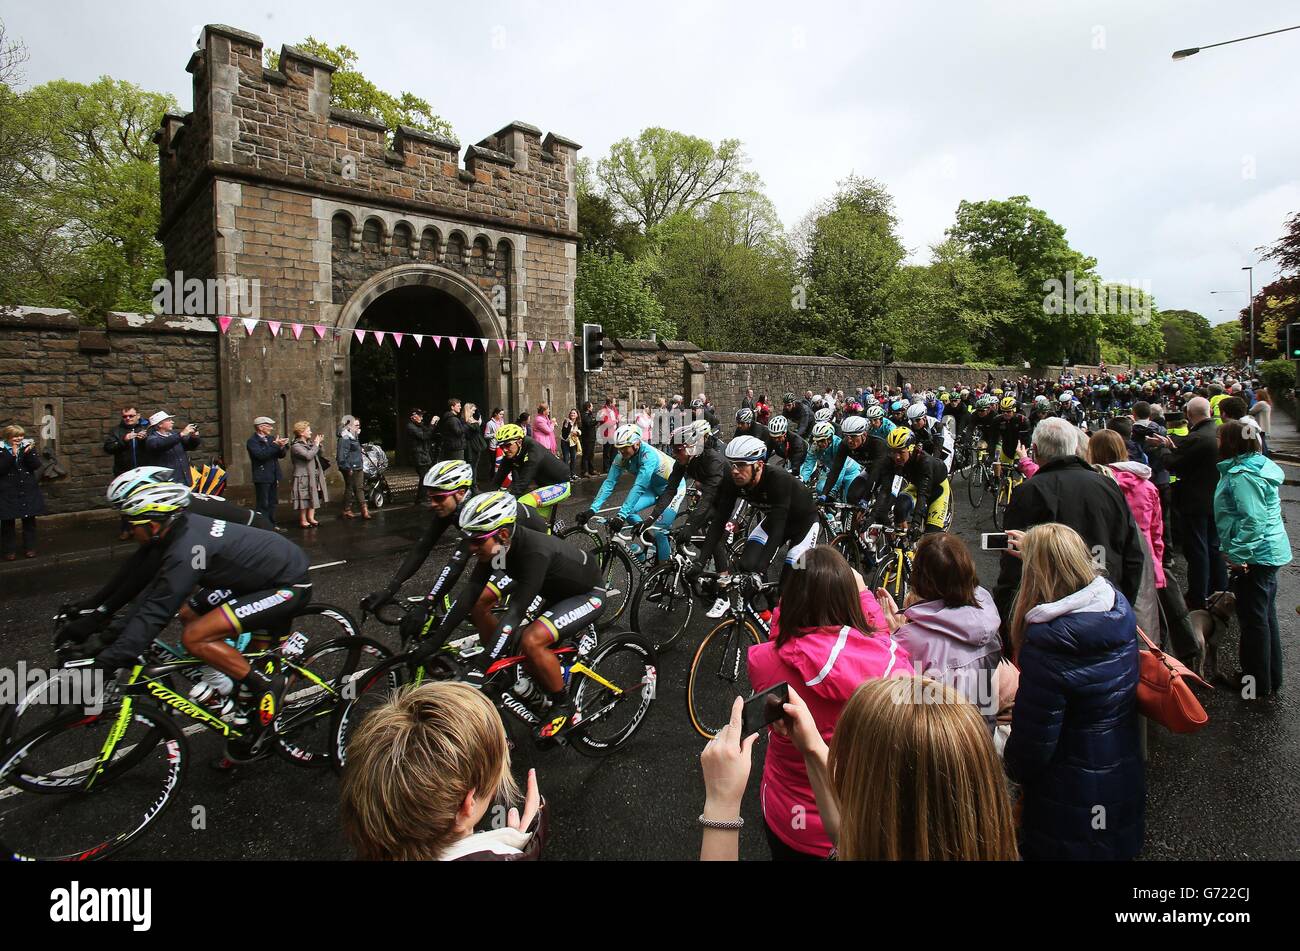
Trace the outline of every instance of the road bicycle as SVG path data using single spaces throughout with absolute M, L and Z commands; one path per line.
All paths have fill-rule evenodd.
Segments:
M 208 730 L 228 741 L 244 736 L 247 728 L 236 724 L 233 711 L 213 710 L 176 690 L 206 665 L 189 655 L 160 659 L 159 649 L 151 649 L 150 656 L 119 672 L 88 700 L 74 705 L 63 704 L 51 718 L 36 717 L 30 712 L 18 719 L 15 735 L 0 756 L 0 855 L 15 860 L 82 860 L 106 858 L 126 847 L 164 814 L 184 779 L 189 759 L 188 734 Z M 242 653 L 250 664 L 269 673 L 279 672 L 286 678 L 272 720 L 248 753 L 251 760 L 275 754 L 299 767 L 324 767 L 332 752 L 331 716 L 360 671 L 368 670 L 392 656 L 382 644 L 356 635 L 314 643 L 300 630 L 292 632 L 273 648 Z M 299 617 L 332 613 L 356 629 L 341 609 L 318 603 L 307 607 Z M 70 672 L 94 674 L 93 668 L 69 668 Z
M 547 697 L 525 669 L 525 655 L 505 656 L 482 668 L 484 650 L 477 631 L 456 637 L 441 637 L 438 611 L 422 610 L 418 596 L 382 609 L 378 619 L 407 631 L 406 650 L 358 677 L 353 694 L 333 711 L 331 761 L 340 772 L 346 768 L 349 742 L 369 714 L 389 701 L 395 689 L 407 689 L 429 682 L 454 680 L 472 684 L 493 702 L 510 735 L 512 722 L 524 723 L 531 737 L 546 717 Z M 587 756 L 603 757 L 623 747 L 641 727 L 656 696 L 658 674 L 655 650 L 641 638 L 631 633 L 602 635 L 590 624 L 581 634 L 550 647 L 559 662 L 564 680 L 582 720 L 558 739 L 537 741 L 541 746 L 566 745 Z M 403 623 L 413 612 L 421 620 L 415 624 Z M 518 629 L 523 631 L 532 620 L 528 616 Z
M 757 608 L 754 603 L 760 595 L 771 599 L 778 586 L 757 574 L 740 574 L 723 576 L 710 572 L 699 572 L 693 582 L 697 596 L 703 599 L 725 594 L 728 601 L 727 610 L 718 623 L 700 642 L 690 665 L 686 694 L 688 713 L 693 728 L 704 738 L 712 739 L 729 721 L 736 696 L 748 698 L 752 693 L 747 666 L 748 648 L 763 642 L 770 633 L 770 614 Z
M 1024 482 L 1025 478 L 1016 466 L 1003 466 L 1003 473 L 996 487 L 996 494 L 992 514 L 995 527 L 999 529 L 1003 529 L 1005 522 L 1005 513 L 1011 501 L 1014 490 Z
M 981 440 L 975 448 L 975 454 L 966 473 L 968 499 L 973 509 L 978 509 L 983 503 L 985 496 L 996 482 L 990 453 L 985 442 Z
M 579 546 L 596 559 L 601 571 L 606 593 L 605 609 L 597 626 L 599 630 L 609 630 L 623 617 L 634 592 L 638 571 L 635 560 L 629 550 L 630 539 L 608 530 L 609 517 L 594 513 L 584 525 L 572 525 L 558 532 L 556 536 Z M 617 511 L 611 508 L 601 511 Z
M 905 532 L 896 527 L 874 524 L 867 531 L 869 542 L 877 552 L 878 561 L 871 585 L 873 591 L 883 588 L 891 594 L 897 604 L 902 605 L 909 589 L 916 541 L 919 534 L 915 528 Z

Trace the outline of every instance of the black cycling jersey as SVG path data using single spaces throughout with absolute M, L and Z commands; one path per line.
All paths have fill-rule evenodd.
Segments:
M 508 491 L 517 496 L 539 487 L 568 482 L 571 476 L 567 464 L 533 439 L 525 437 L 517 454 L 514 458 L 502 457 L 492 484 L 499 489 L 508 475 L 513 477 Z
M 944 464 L 941 460 L 918 449 L 914 449 L 908 461 L 901 468 L 895 465 L 891 455 L 872 481 L 870 492 L 876 499 L 875 517 L 879 519 L 893 502 L 892 485 L 895 476 L 902 476 L 905 481 L 913 486 L 915 491 L 915 510 L 923 519 L 931 501 L 937 496 L 943 483 L 948 480 L 948 473 Z
M 766 466 L 757 486 L 741 490 L 730 477 L 724 479 L 712 505 L 708 531 L 702 550 L 707 553 L 715 551 L 726 528 L 726 524 L 738 501 L 743 498 L 763 513 L 763 527 L 767 537 L 762 553 L 762 566 L 769 565 L 780 545 L 798 538 L 802 539 L 816 522 L 816 508 L 812 493 L 799 479 L 797 474 Z
M 837 485 L 846 459 L 851 457 L 858 462 L 863 470 L 869 472 L 873 468 L 880 454 L 880 448 L 885 446 L 883 440 L 868 435 L 857 449 L 850 448 L 847 437 L 841 437 L 835 454 L 829 467 L 824 485 L 831 488 Z M 872 446 L 876 442 L 880 446 Z
M 807 444 L 804 439 L 790 430 L 784 439 L 773 437 L 771 444 L 772 455 L 786 460 L 788 471 L 797 476 L 805 460 L 807 452 Z
M 947 451 L 943 444 L 942 435 L 933 431 L 928 423 L 920 429 L 909 425 L 919 447 L 927 454 L 943 460 L 947 455 Z
M 121 635 L 99 655 L 102 663 L 108 667 L 124 666 L 132 662 L 169 622 L 195 588 L 228 589 L 235 595 L 304 583 L 308 576 L 309 560 L 300 547 L 278 534 L 187 512 L 173 520 L 165 536 L 154 543 L 164 549 L 158 572 L 121 626 Z
M 1000 445 L 1004 454 L 1009 457 L 1013 456 L 1018 445 L 1022 445 L 1027 448 L 1030 444 L 1030 426 L 1028 418 L 1019 413 L 1007 414 L 1003 413 L 998 416 L 995 431 L 994 440 L 990 442 L 990 451 Z
M 803 400 L 796 400 L 788 411 L 783 409 L 783 413 L 789 422 L 789 430 L 796 433 L 805 438 L 810 434 L 814 421 L 814 414 L 808 403 Z
M 750 436 L 761 440 L 767 445 L 769 458 L 773 450 L 773 438 L 768 428 L 765 424 L 758 422 L 756 418 L 750 425 L 748 430 L 742 431 L 738 425 L 733 435 L 732 439 L 742 436 Z
M 495 559 L 479 559 L 464 594 L 456 600 L 444 621 L 441 630 L 444 634 L 454 630 L 466 618 L 495 571 L 502 571 L 511 578 L 509 606 L 498 622 L 496 643 L 492 649 L 492 656 L 496 657 L 536 599 L 547 605 L 602 589 L 604 583 L 597 560 L 587 551 L 562 540 L 516 524 L 502 566 L 494 566 Z
M 966 424 L 966 430 L 977 434 L 979 438 L 988 444 L 991 449 L 995 444 L 997 436 L 998 418 L 997 413 L 990 410 L 982 416 L 979 412 L 973 412 L 969 417 Z
M 685 528 L 693 535 L 707 519 L 714 499 L 728 471 L 726 460 L 721 451 L 707 444 L 700 454 L 689 459 L 685 465 L 675 462 L 666 487 L 659 497 L 651 514 L 645 521 L 649 524 L 655 524 L 676 495 L 683 477 L 693 479 L 702 494 L 686 519 Z
M 274 530 L 274 526 L 262 513 L 251 510 L 215 496 L 197 494 L 192 494 L 187 510 L 190 513 L 265 530 Z

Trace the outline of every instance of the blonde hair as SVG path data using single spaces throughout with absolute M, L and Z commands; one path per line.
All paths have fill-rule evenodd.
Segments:
M 987 727 L 975 706 L 950 687 L 928 678 L 903 676 L 870 680 L 858 688 L 844 707 L 835 728 L 828 761 L 829 782 L 840 813 L 838 857 L 848 860 L 1016 860 L 1018 855 L 1008 788 Z
M 340 816 L 344 832 L 361 860 L 435 860 L 457 837 L 455 826 L 459 810 L 471 790 L 480 802 L 486 797 L 506 802 L 518 800 L 518 789 L 511 774 L 507 735 L 494 705 L 476 688 L 460 682 L 433 682 L 397 692 L 385 705 L 372 711 L 358 726 L 348 746 L 348 762 L 342 779 Z
M 1123 438 L 1118 431 L 1108 429 L 1104 429 L 1093 434 L 1088 443 L 1087 460 L 1094 465 L 1105 465 L 1128 460 L 1128 451 Z
M 25 437 L 26 433 L 22 426 L 15 424 L 10 424 L 0 431 L 0 437 L 7 442 L 16 438 L 20 439 Z
M 301 435 L 312 426 L 309 420 L 299 420 L 294 423 L 292 429 L 296 437 Z
M 1085 541 L 1074 529 L 1060 523 L 1047 523 L 1030 528 L 1019 545 L 1023 564 L 1020 586 L 1014 603 L 1010 632 L 1014 649 L 1017 653 L 1023 641 L 1026 613 L 1036 606 L 1055 602 L 1087 586 L 1099 575 Z

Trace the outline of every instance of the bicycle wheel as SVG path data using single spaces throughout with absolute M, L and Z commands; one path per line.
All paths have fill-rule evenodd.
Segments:
M 760 635 L 747 623 L 728 618 L 712 629 L 700 644 L 693 659 L 688 676 L 687 691 L 688 712 L 693 726 L 701 736 L 710 739 L 729 722 L 735 697 L 748 697 L 752 692 L 747 673 L 747 651 L 750 646 L 760 643 Z
M 851 530 L 836 535 L 829 541 L 828 545 L 841 553 L 852 568 L 861 574 L 863 570 L 863 560 L 861 547 L 855 534 Z
M 172 717 L 150 704 L 134 700 L 124 730 L 119 723 L 123 702 L 112 703 L 93 715 L 73 711 L 17 739 L 0 760 L 0 857 L 19 860 L 83 860 L 103 858 L 122 849 L 165 811 L 184 775 L 187 758 L 182 732 Z M 89 793 L 79 789 L 102 758 L 107 739 L 121 729 L 111 756 Z
M 606 594 L 605 608 L 597 624 L 598 630 L 604 631 L 616 624 L 625 614 L 634 593 L 637 575 L 630 558 L 620 547 L 610 545 L 601 554 L 602 573 Z
M 972 507 L 978 509 L 982 503 L 985 492 L 985 482 L 988 476 L 987 468 L 982 462 L 978 462 L 972 467 L 967 484 L 968 498 Z
M 284 663 L 286 682 L 284 697 L 274 723 L 277 739 L 275 749 L 282 757 L 299 766 L 318 768 L 329 765 L 333 747 L 332 718 L 336 706 L 341 703 L 348 684 L 393 657 L 391 651 L 376 641 L 362 637 L 346 637 L 321 644 L 301 658 L 287 658 Z
M 695 605 L 690 585 L 681 566 L 674 562 L 665 562 L 648 572 L 642 577 L 633 600 L 630 619 L 634 631 L 648 639 L 657 653 L 667 652 L 688 628 L 691 622 Z
M 599 534 L 594 534 L 585 530 L 583 526 L 574 524 L 558 530 L 555 533 L 556 537 L 563 539 L 598 558 L 605 544 Z
M 872 589 L 883 588 L 891 594 L 897 605 L 902 606 L 910 583 L 911 551 L 892 548 L 885 555 L 878 567 L 873 580 Z
M 432 680 L 454 679 L 458 674 L 456 666 L 445 656 L 435 654 L 418 664 L 413 663 L 410 655 L 404 654 L 383 662 L 351 680 L 342 690 L 342 701 L 335 706 L 331 720 L 331 746 L 330 765 L 340 773 L 346 766 L 348 744 L 358 726 L 375 710 L 387 703 L 396 691 Z
M 645 640 L 633 634 L 619 634 L 601 643 L 593 655 L 581 664 L 588 670 L 574 669 L 570 681 L 574 702 L 584 716 L 569 742 L 582 755 L 597 757 L 609 755 L 627 742 L 641 726 L 656 696 L 657 680 L 657 663 L 655 652 Z

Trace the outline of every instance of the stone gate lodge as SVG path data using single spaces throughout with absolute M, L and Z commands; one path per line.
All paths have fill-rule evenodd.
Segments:
M 165 115 L 156 134 L 161 180 L 161 241 L 165 249 L 166 281 L 150 315 L 110 313 L 105 324 L 87 325 L 68 312 L 0 301 L 0 423 L 18 422 L 57 454 L 71 475 L 45 487 L 52 512 L 100 508 L 112 461 L 100 448 L 122 405 L 135 405 L 145 416 L 161 408 L 197 425 L 203 442 L 193 461 L 221 460 L 229 470 L 229 495 L 251 497 L 244 445 L 256 416 L 274 417 L 282 434 L 301 418 L 332 438 L 346 413 L 362 419 L 365 438 L 402 452 L 403 421 L 413 405 L 440 413 L 452 395 L 513 416 L 546 401 L 559 417 L 583 398 L 613 397 L 625 406 L 663 396 L 707 392 L 724 414 L 736 408 L 746 385 L 774 396 L 787 389 L 879 383 L 879 364 L 844 359 L 703 352 L 686 341 L 613 341 L 606 373 L 584 380 L 575 338 L 573 294 L 577 259 L 576 141 L 516 121 L 463 150 L 448 138 L 330 107 L 333 65 L 290 46 L 282 46 L 277 69 L 266 68 L 261 38 L 226 26 L 208 25 L 186 68 L 192 76 L 193 111 Z M 984 376 L 957 368 L 915 365 L 898 368 L 919 386 Z

